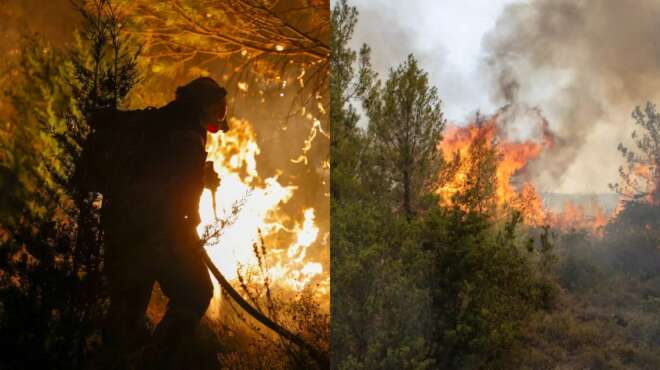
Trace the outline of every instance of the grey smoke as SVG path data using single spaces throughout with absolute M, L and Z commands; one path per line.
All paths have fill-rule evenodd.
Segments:
M 394 2 L 387 0 L 352 0 L 361 13 L 352 46 L 357 47 L 364 41 L 372 47 L 374 67 L 385 78 L 388 68 L 397 66 L 410 53 L 414 53 L 439 90 L 447 116 L 454 123 L 468 123 L 474 116 L 474 111 L 479 109 L 485 114 L 493 113 L 506 104 L 521 105 L 524 111 L 537 106 L 547 119 L 556 139 L 555 149 L 529 167 L 527 174 L 543 192 L 608 192 L 607 183 L 616 181 L 621 158 L 616 149 L 618 142 L 627 142 L 632 128 L 631 109 L 649 100 L 660 102 L 660 0 L 520 0 L 501 9 L 508 1 L 485 1 L 445 2 L 417 0 Z M 455 58 L 456 54 L 470 58 L 472 54 L 462 53 L 461 46 L 469 48 L 473 41 L 465 38 L 465 29 L 485 24 L 490 31 L 481 42 L 482 68 L 475 71 L 455 63 L 470 63 L 467 59 Z M 496 22 L 491 24 L 493 14 L 500 14 Z M 432 26 L 440 23 L 446 24 L 433 31 Z M 462 7 L 470 11 L 457 12 L 455 7 Z M 457 16 L 442 18 L 448 12 Z
M 577 188 L 583 191 L 603 191 L 607 182 L 616 181 L 616 172 L 620 159 L 615 148 L 619 141 L 625 141 L 632 127 L 630 113 L 634 107 L 648 100 L 657 100 L 660 94 L 660 2 L 653 0 L 538 0 L 508 6 L 500 16 L 494 28 L 484 39 L 485 69 L 491 81 L 491 97 L 496 104 L 522 104 L 539 107 L 548 116 L 552 130 L 557 138 L 556 147 L 529 168 L 543 188 L 550 190 Z

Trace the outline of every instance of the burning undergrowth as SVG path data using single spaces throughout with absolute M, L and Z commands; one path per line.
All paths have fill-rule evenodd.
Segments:
M 200 200 L 199 212 L 202 221 L 198 227 L 198 233 L 203 240 L 209 257 L 245 301 L 266 317 L 300 338 L 312 348 L 312 353 L 271 331 L 245 311 L 223 291 L 215 277 L 210 273 L 214 286 L 214 296 L 206 314 L 205 322 L 207 346 L 229 367 L 244 368 L 262 368 L 267 362 L 271 368 L 296 368 L 323 367 L 329 352 L 329 274 L 317 257 L 308 253 L 309 248 L 320 243 L 327 248 L 328 240 L 320 235 L 316 209 L 312 207 L 302 208 L 297 215 L 291 215 L 283 206 L 292 200 L 298 189 L 296 185 L 284 184 L 281 173 L 268 177 L 261 177 L 258 171 L 258 159 L 261 152 L 254 129 L 248 120 L 231 118 L 229 132 L 210 135 L 207 142 L 208 161 L 212 161 L 220 179 L 220 185 L 214 194 L 206 188 Z M 151 323 L 159 322 L 166 307 L 166 300 L 156 287 L 150 306 L 149 315 Z
M 240 270 L 249 271 L 258 267 L 263 273 L 262 283 L 267 281 L 274 287 L 295 292 L 314 286 L 319 298 L 327 298 L 329 283 L 328 272 L 324 272 L 321 262 L 307 256 L 307 250 L 314 242 L 323 242 L 319 237 L 319 229 L 315 222 L 316 216 L 314 208 L 299 209 L 302 222 L 293 221 L 292 216 L 284 213 L 281 206 L 291 200 L 298 188 L 293 185 L 283 185 L 278 176 L 262 178 L 257 171 L 257 158 L 261 151 L 256 141 L 256 136 L 250 124 L 244 120 L 233 119 L 230 124 L 233 130 L 225 134 L 213 134 L 207 145 L 209 156 L 220 178 L 220 185 L 215 194 L 205 190 L 200 202 L 200 215 L 203 221 L 198 228 L 200 234 L 219 220 L 231 220 L 217 237 L 211 239 L 207 245 L 207 250 L 212 259 L 229 280 L 236 279 Z M 264 248 L 256 254 L 254 245 L 260 242 L 271 247 L 267 253 Z

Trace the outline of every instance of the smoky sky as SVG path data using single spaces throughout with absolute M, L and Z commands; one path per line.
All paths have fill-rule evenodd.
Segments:
M 621 161 L 615 148 L 620 141 L 626 142 L 632 127 L 630 113 L 635 106 L 657 99 L 660 92 L 660 42 L 657 35 L 660 31 L 660 3 L 656 1 L 638 0 L 607 1 L 603 0 L 541 0 L 508 6 L 499 17 L 493 30 L 483 39 L 484 59 L 484 70 L 491 80 L 490 98 L 497 104 L 516 103 L 539 106 L 548 117 L 552 128 L 558 139 L 558 145 L 531 168 L 542 184 L 550 188 L 602 191 L 607 182 L 616 181 L 617 168 Z
M 403 62 L 408 54 L 413 53 L 427 72 L 432 83 L 437 86 L 444 103 L 444 110 L 450 121 L 465 120 L 478 109 L 493 108 L 488 100 L 488 95 L 484 93 L 488 81 L 474 77 L 479 67 L 480 42 L 483 34 L 493 26 L 497 15 L 509 0 L 499 3 L 489 0 L 463 1 L 459 2 L 415 0 L 405 2 L 396 2 L 388 0 L 353 0 L 348 3 L 356 6 L 360 14 L 351 45 L 357 49 L 362 43 L 366 43 L 372 48 L 372 61 L 374 68 L 382 78 L 386 78 L 388 70 Z
M 403 5 L 400 1 L 383 8 L 378 2 L 357 1 L 360 18 L 355 43 L 368 42 L 374 51 L 374 60 L 388 57 L 376 51 L 382 47 L 399 57 L 388 61 L 378 60 L 376 65 L 396 66 L 407 53 L 419 54 L 422 67 L 427 70 L 438 88 L 451 122 L 464 125 L 472 111 L 479 109 L 488 114 L 507 104 L 538 108 L 549 121 L 550 128 L 556 137 L 556 146 L 528 168 L 533 181 L 541 191 L 579 193 L 609 192 L 607 184 L 617 180 L 618 166 L 623 162 L 616 148 L 619 142 L 627 143 L 634 124 L 630 114 L 635 106 L 660 99 L 660 2 L 649 0 L 536 0 L 512 2 L 491 2 L 501 6 L 488 9 L 484 2 L 474 0 L 460 3 L 472 8 L 458 14 L 449 2 L 415 1 L 416 6 Z M 488 25 L 487 31 L 480 34 L 478 42 L 466 37 L 475 20 Z M 454 59 L 450 64 L 447 56 L 464 47 L 479 48 L 471 54 L 462 52 L 471 60 Z M 442 27 L 428 26 L 426 19 L 434 19 L 434 12 L 455 14 L 452 18 L 437 16 L 438 21 L 449 22 Z M 427 46 L 434 41 L 438 46 L 439 53 L 429 56 Z M 488 12 L 481 18 L 474 16 L 474 12 Z M 384 39 L 387 44 L 381 45 L 372 42 Z M 481 3 L 485 9 L 473 8 Z M 382 19 L 390 21 L 384 28 Z M 378 18 L 373 14 L 388 14 Z M 518 124 L 529 120 L 517 119 Z M 464 114 L 450 107 L 458 107 Z

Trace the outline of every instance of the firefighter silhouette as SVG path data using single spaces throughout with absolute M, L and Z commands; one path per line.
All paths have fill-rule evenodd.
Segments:
M 83 170 L 88 189 L 102 193 L 101 217 L 104 235 L 104 268 L 108 281 L 111 302 L 103 342 L 120 353 L 132 353 L 146 347 L 154 351 L 154 361 L 161 360 L 162 366 L 155 363 L 149 366 L 177 368 L 176 361 L 170 358 L 178 351 L 183 341 L 190 340 L 207 308 L 213 293 L 212 283 L 202 257 L 196 227 L 200 222 L 198 211 L 199 200 L 204 187 L 218 187 L 218 176 L 206 159 L 205 143 L 207 132 L 227 131 L 226 114 L 226 91 L 212 79 L 203 77 L 177 88 L 175 100 L 160 108 L 134 111 L 107 110 L 96 113 L 90 121 L 94 129 L 83 151 Z M 151 337 L 145 328 L 145 314 L 155 281 L 169 300 L 165 315 Z

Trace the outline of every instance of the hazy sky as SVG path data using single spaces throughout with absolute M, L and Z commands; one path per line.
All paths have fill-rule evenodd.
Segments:
M 414 53 L 420 61 L 422 66 L 429 74 L 434 85 L 438 87 L 443 101 L 446 117 L 451 121 L 465 121 L 466 117 L 478 109 L 488 112 L 493 110 L 496 106 L 489 101 L 489 92 L 483 77 L 482 52 L 481 41 L 484 35 L 493 28 L 498 17 L 507 4 L 522 1 L 508 0 L 411 0 L 407 1 L 377 0 L 351 0 L 350 4 L 356 6 L 360 14 L 353 40 L 353 46 L 358 48 L 364 41 L 372 47 L 372 56 L 374 65 L 382 78 L 386 77 L 388 69 L 401 63 L 409 53 Z
M 541 191 L 577 193 L 609 192 L 608 183 L 618 181 L 618 167 L 623 162 L 616 148 L 619 142 L 628 143 L 633 126 L 630 114 L 633 108 L 649 100 L 660 102 L 660 44 L 656 41 L 660 30 L 660 2 L 653 0 L 582 1 L 566 0 L 349 0 L 349 4 L 357 7 L 360 15 L 351 46 L 358 48 L 364 41 L 371 46 L 373 63 L 381 78 L 386 79 L 388 69 L 401 63 L 409 53 L 414 53 L 440 93 L 446 118 L 453 124 L 466 124 L 477 109 L 488 115 L 509 102 L 539 108 L 548 119 L 558 145 L 529 167 L 534 182 Z

